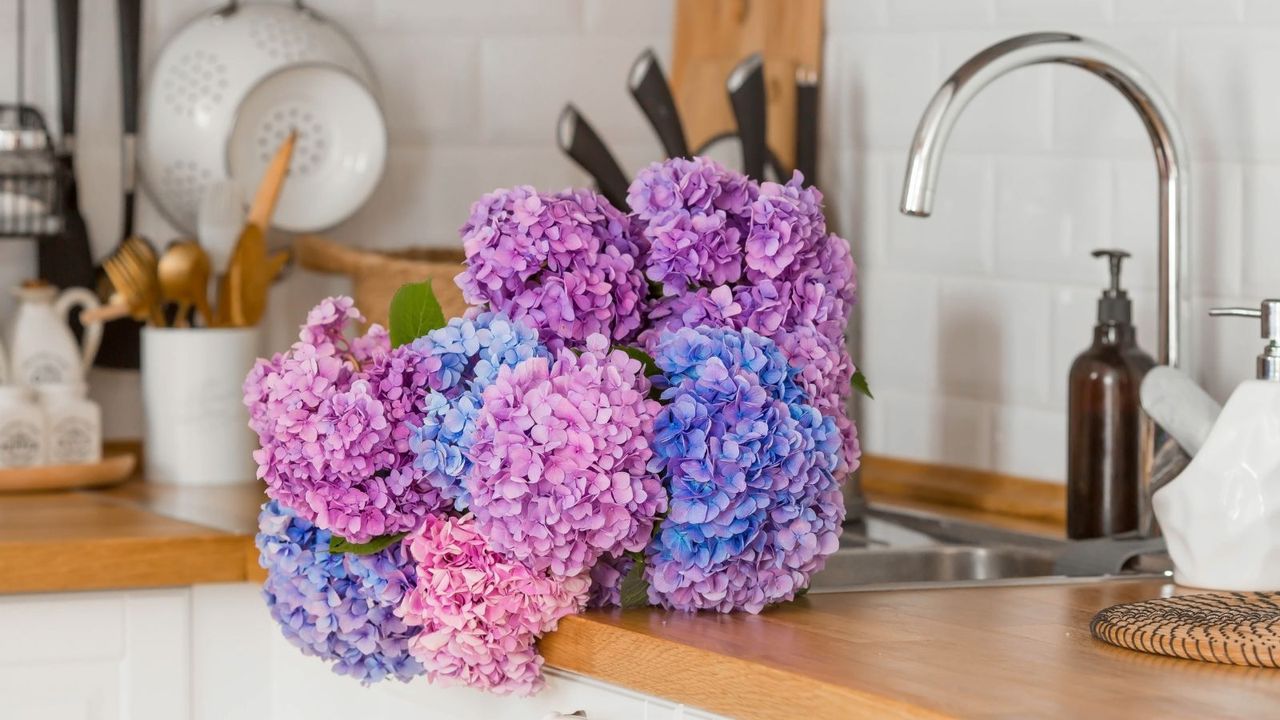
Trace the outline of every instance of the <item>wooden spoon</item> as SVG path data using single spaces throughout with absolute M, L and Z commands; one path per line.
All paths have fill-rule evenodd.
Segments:
M 223 313 L 222 306 L 226 306 L 225 321 L 233 326 L 246 327 L 256 325 L 265 311 L 269 286 L 279 269 L 267 255 L 266 234 L 288 170 L 297 135 L 293 130 L 283 142 L 265 171 L 251 207 L 247 220 L 232 254 L 225 280 L 225 297 L 220 299 L 219 313 Z
M 191 306 L 195 307 L 205 325 L 211 325 L 213 319 L 207 300 L 207 290 L 211 264 L 207 253 L 197 241 L 190 239 L 184 239 L 171 242 L 158 261 L 157 270 L 160 292 L 164 299 L 177 305 L 174 327 L 190 327 L 189 317 Z

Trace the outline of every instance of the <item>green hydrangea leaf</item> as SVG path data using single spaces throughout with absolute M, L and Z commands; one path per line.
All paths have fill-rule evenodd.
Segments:
M 365 543 L 352 543 L 336 535 L 331 535 L 329 543 L 329 550 L 331 554 L 349 553 L 357 555 L 371 555 L 383 550 L 407 536 L 407 531 L 395 534 L 377 537 Z
M 852 386 L 854 390 L 870 399 L 875 399 L 869 388 L 867 379 L 861 370 L 857 370 L 852 378 Z
M 645 376 L 650 377 L 662 374 L 653 357 L 641 349 L 633 346 L 626 346 L 620 345 L 615 347 L 628 355 L 628 356 L 641 362 Z
M 435 329 L 445 326 L 446 322 L 440 305 L 432 289 L 430 280 L 419 283 L 411 283 L 401 286 L 392 299 L 389 312 L 389 333 L 392 347 L 397 347 L 409 343 Z
M 639 557 L 635 561 L 630 570 L 623 580 L 620 589 L 620 605 L 625 609 L 649 607 L 648 591 L 649 585 L 644 577 L 645 562 L 643 557 Z

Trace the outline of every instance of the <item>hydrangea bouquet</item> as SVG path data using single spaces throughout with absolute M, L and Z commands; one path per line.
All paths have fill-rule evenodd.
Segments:
M 591 607 L 652 605 L 681 611 L 758 612 L 799 595 L 837 546 L 844 514 L 840 482 L 858 463 L 857 435 L 846 411 L 852 390 L 867 390 L 845 349 L 844 334 L 855 295 L 855 270 L 847 242 L 827 231 L 820 194 L 797 175 L 787 184 L 759 183 L 702 158 L 667 160 L 642 171 L 630 188 L 628 214 L 587 189 L 545 194 L 528 187 L 497 191 L 478 200 L 461 232 L 468 263 L 456 280 L 473 308 L 464 317 L 445 320 L 428 284 L 404 286 L 392 300 L 390 326 L 350 338 L 346 326 L 363 318 L 349 298 L 327 298 L 312 310 L 290 350 L 258 362 L 245 381 L 245 402 L 262 447 L 254 454 L 270 500 L 262 509 L 258 541 L 268 607 L 290 642 L 366 683 L 419 676 L 505 693 L 534 693 L 542 683 L 537 640 L 565 617 Z

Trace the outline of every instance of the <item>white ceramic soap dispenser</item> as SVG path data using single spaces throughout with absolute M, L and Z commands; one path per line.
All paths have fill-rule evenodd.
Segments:
M 1153 495 L 1153 506 L 1175 566 L 1175 579 L 1179 584 L 1208 589 L 1238 591 L 1280 591 L 1280 342 L 1280 299 L 1263 300 L 1260 309 L 1228 308 L 1211 310 L 1210 315 L 1260 318 L 1266 346 L 1257 359 L 1257 379 L 1242 382 L 1231 395 L 1201 447 L 1184 471 Z

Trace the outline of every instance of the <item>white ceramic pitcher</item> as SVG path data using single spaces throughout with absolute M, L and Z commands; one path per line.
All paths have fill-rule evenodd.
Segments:
M 82 344 L 78 346 L 67 320 L 68 314 L 73 308 L 94 309 L 101 306 L 95 294 L 86 288 L 72 287 L 60 292 L 50 284 L 39 280 L 27 282 L 13 290 L 19 301 L 9 338 L 11 382 L 31 386 L 49 383 L 82 383 L 101 343 L 103 328 L 102 322 L 91 322 L 84 327 Z

